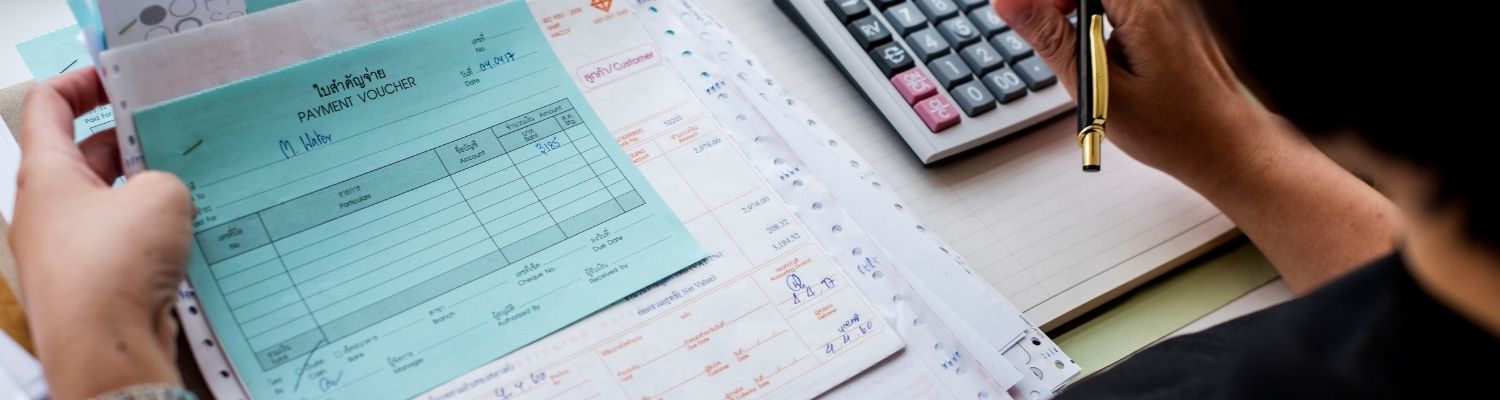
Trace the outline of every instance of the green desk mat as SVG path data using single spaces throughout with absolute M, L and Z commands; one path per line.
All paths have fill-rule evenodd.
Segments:
M 1275 279 L 1277 274 L 1263 254 L 1249 242 L 1241 238 L 1230 242 L 1211 252 L 1059 328 L 1054 336 L 1058 345 L 1083 368 L 1077 379 L 1088 376 L 1113 364 L 1228 303 Z

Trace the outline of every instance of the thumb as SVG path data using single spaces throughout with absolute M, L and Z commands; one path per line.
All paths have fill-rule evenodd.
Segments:
M 1031 44 L 1037 55 L 1045 61 L 1071 93 L 1075 89 L 1077 77 L 1077 30 L 1069 21 L 1066 15 L 1077 2 L 1065 0 L 995 0 L 994 5 L 997 14 L 1004 20 L 1024 39 Z
M 129 177 L 121 190 L 126 196 L 151 207 L 169 217 L 190 220 L 195 217 L 196 211 L 190 193 L 185 184 L 173 174 L 159 171 L 146 171 L 139 174 Z

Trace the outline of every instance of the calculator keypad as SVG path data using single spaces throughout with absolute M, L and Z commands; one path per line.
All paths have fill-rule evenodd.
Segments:
M 972 118 L 996 110 L 999 106 L 1025 97 L 1029 91 L 1039 91 L 1055 84 L 1058 79 L 1030 46 L 989 5 L 988 0 L 825 0 L 829 9 L 845 26 L 900 95 L 932 132 L 938 133 L 961 122 L 960 112 Z M 924 64 L 926 69 L 915 67 L 919 63 Z
M 1031 90 L 1035 91 L 1055 84 L 1057 80 L 1055 76 L 1048 66 L 1039 58 L 1032 57 L 1021 61 L 1015 64 L 1018 74 Z
M 928 68 L 933 74 L 936 80 L 945 88 L 951 89 L 958 84 L 969 80 L 972 76 L 972 71 L 962 59 L 957 54 L 951 54 L 937 58 L 927 64 Z
M 944 96 L 935 95 L 921 101 L 913 107 L 914 109 L 927 127 L 934 132 L 940 132 L 959 123 L 960 119 L 957 109 L 949 99 Z
M 976 81 L 972 81 L 960 85 L 954 88 L 951 92 L 955 100 L 963 111 L 970 117 L 974 117 L 996 108 L 996 99 L 982 83 Z
M 958 7 L 950 0 L 914 0 L 919 8 L 928 16 L 930 21 L 941 21 L 952 17 L 958 14 Z
M 996 36 L 991 40 L 992 45 L 1003 54 L 1006 59 L 1011 60 L 1017 60 L 1033 55 L 1033 48 L 1026 42 L 1015 31 L 1008 31 Z
M 877 66 L 882 72 L 884 76 L 889 77 L 897 73 L 911 68 L 914 64 L 913 58 L 901 47 L 895 43 L 889 43 L 878 47 L 871 51 L 870 55 L 876 62 Z
M 925 28 L 907 37 L 907 43 L 918 57 L 925 62 L 942 55 L 946 54 L 950 48 L 948 42 L 933 28 Z
M 1024 83 L 1021 79 L 1014 71 L 1009 68 L 1002 69 L 985 75 L 982 80 L 986 87 L 995 95 L 1001 103 L 1007 103 L 1027 95 L 1027 89 Z
M 986 37 L 991 37 L 1010 29 L 1009 25 L 999 17 L 993 8 L 986 7 L 972 11 L 968 15 L 969 19 L 979 30 L 981 34 Z
M 888 22 L 892 25 L 895 32 L 902 35 L 908 34 L 919 29 L 925 28 L 927 23 L 925 15 L 913 4 L 903 2 L 886 9 L 884 13 Z
M 869 9 L 863 0 L 826 0 L 826 2 L 834 14 L 841 22 L 846 24 L 857 18 L 862 17 L 868 13 Z
M 973 9 L 981 7 L 985 7 L 990 5 L 990 0 L 954 0 L 962 9 L 967 10 Z
M 945 39 L 956 48 L 961 48 L 979 40 L 978 30 L 965 18 L 952 18 L 939 23 L 939 30 Z
M 890 31 L 886 29 L 884 24 L 873 16 L 867 16 L 854 21 L 848 27 L 850 32 L 865 50 L 869 50 L 891 39 Z
M 933 96 L 938 92 L 936 83 L 923 71 L 919 69 L 911 69 L 898 74 L 891 79 L 892 83 L 908 105 L 914 105 L 920 100 Z M 1017 78 L 1017 86 L 1019 87 L 1019 78 Z
M 978 74 L 983 74 L 1004 66 L 1004 60 L 993 48 L 983 43 L 977 43 L 963 49 L 960 53 L 965 62 Z

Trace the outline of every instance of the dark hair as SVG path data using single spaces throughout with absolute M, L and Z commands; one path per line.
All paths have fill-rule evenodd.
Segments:
M 1467 231 L 1483 246 L 1500 245 L 1500 193 L 1493 187 L 1500 179 L 1493 175 L 1500 125 L 1490 119 L 1500 119 L 1499 99 L 1489 97 L 1497 67 L 1480 62 L 1496 58 L 1492 44 L 1496 36 L 1479 4 L 1433 2 L 1384 4 L 1362 1 L 1206 0 L 1199 2 L 1223 49 L 1241 79 L 1269 108 L 1284 116 L 1312 138 L 1350 132 L 1378 151 L 1406 161 L 1428 173 L 1436 184 L 1431 199 L 1431 207 L 1460 207 L 1466 214 Z

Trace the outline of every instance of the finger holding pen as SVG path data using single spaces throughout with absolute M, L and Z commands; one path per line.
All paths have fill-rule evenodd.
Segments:
M 1253 148 L 1273 116 L 1254 103 L 1244 92 L 1213 41 L 1212 33 L 1204 25 L 1196 5 L 1187 0 L 1100 0 L 1113 29 L 1105 42 L 1107 86 L 1100 87 L 1108 96 L 1108 141 L 1133 158 L 1187 182 L 1221 180 L 1224 170 L 1232 168 L 1251 155 L 1241 150 Z M 1079 31 L 1067 18 L 1078 6 L 1077 0 L 994 0 L 996 12 L 1035 49 L 1036 55 L 1048 64 L 1065 87 L 1076 95 L 1080 81 Z

